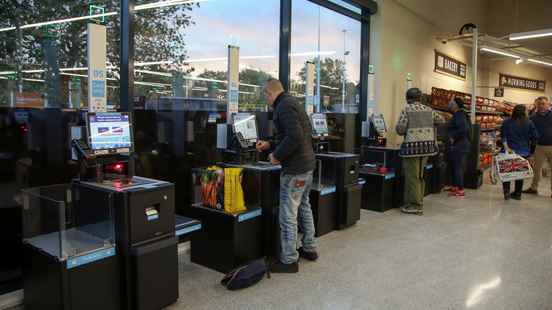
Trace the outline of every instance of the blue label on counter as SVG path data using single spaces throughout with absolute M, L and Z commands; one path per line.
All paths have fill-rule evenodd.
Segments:
M 67 269 L 71 269 L 77 267 L 97 261 L 113 256 L 115 256 L 116 252 L 115 247 L 111 247 L 111 248 L 99 250 L 85 255 L 72 258 L 67 261 Z
M 392 179 L 396 177 L 396 175 L 393 171 L 393 173 L 386 174 L 385 176 L 385 180 L 387 180 Z
M 334 186 L 332 187 L 325 187 L 321 190 L 320 195 L 322 196 L 327 195 L 333 193 L 337 192 L 336 191 L 336 187 Z
M 201 229 L 202 227 L 202 225 L 200 224 L 194 224 L 196 225 L 192 225 L 192 226 L 177 230 L 176 231 L 175 233 L 177 237 L 182 235 L 190 233 Z
M 157 214 L 153 214 L 155 215 L 151 215 L 147 216 L 147 220 L 150 221 L 158 220 L 159 219 L 159 215 Z
M 238 216 L 238 222 L 242 222 L 259 216 L 262 214 L 262 209 L 255 209 L 257 210 L 250 211 L 246 213 L 243 213 Z

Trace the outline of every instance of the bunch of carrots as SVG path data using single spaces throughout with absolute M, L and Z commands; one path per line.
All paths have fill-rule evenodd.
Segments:
M 202 200 L 205 205 L 209 207 L 216 208 L 221 208 L 221 204 L 218 203 L 218 198 L 219 185 L 224 185 L 224 173 L 222 169 L 218 167 L 214 166 L 208 168 L 202 172 L 201 177 L 201 190 Z

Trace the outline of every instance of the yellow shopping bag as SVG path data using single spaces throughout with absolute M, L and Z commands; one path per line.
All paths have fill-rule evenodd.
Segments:
M 241 178 L 242 168 L 224 168 L 224 211 L 231 213 L 236 213 L 241 212 L 246 210 L 243 191 L 241 184 Z

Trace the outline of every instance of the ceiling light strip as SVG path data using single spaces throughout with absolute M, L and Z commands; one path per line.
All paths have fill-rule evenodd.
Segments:
M 528 59 L 529 62 L 545 65 L 550 66 L 552 66 L 552 63 L 539 60 L 535 59 Z
M 500 55 L 514 58 L 518 59 L 521 58 L 520 56 L 506 52 L 505 52 L 501 50 L 490 48 L 485 47 L 480 49 L 483 51 L 484 51 Z
M 541 30 L 510 34 L 509 36 L 509 40 L 521 40 L 539 38 L 552 36 L 552 29 L 543 29 Z

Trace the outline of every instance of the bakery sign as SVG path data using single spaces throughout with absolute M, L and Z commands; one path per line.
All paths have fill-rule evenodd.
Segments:
M 499 76 L 499 84 L 501 87 L 505 87 L 521 89 L 539 91 L 545 91 L 546 86 L 544 81 L 525 78 L 513 76 L 501 73 Z
M 466 79 L 467 71 L 467 65 L 460 61 L 435 50 L 435 67 L 434 71 L 440 73 L 447 75 L 450 75 L 457 78 L 464 80 Z

